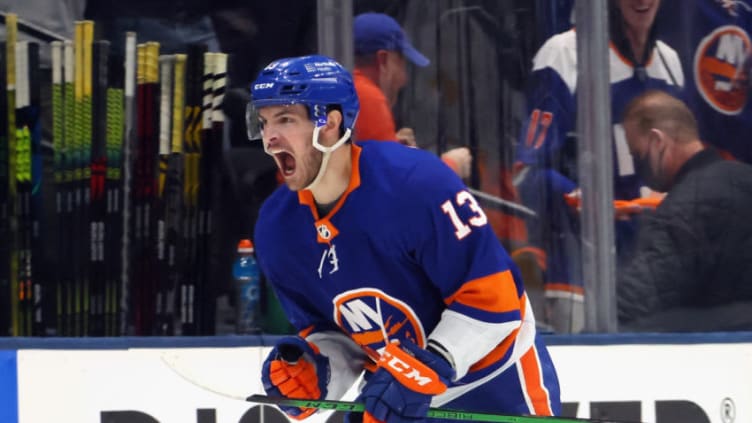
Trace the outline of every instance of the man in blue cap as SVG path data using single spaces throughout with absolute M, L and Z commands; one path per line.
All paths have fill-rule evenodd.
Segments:
M 368 140 L 397 141 L 410 146 L 416 146 L 415 136 L 411 128 L 402 128 L 397 132 L 392 109 L 397 101 L 399 92 L 407 84 L 407 61 L 421 67 L 427 66 L 431 61 L 413 47 L 400 25 L 390 16 L 379 13 L 363 13 L 354 18 L 354 42 L 355 68 L 353 74 L 355 87 L 359 98 L 361 108 L 355 129 L 355 134 L 358 140 Z M 447 151 L 442 156 L 442 160 L 454 170 L 463 179 L 469 177 L 472 158 L 468 149 L 463 147 Z

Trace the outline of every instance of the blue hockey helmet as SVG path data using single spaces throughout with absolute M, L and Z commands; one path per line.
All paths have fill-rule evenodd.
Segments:
M 332 58 L 321 55 L 311 55 L 299 57 L 279 59 L 266 66 L 251 85 L 251 99 L 247 116 L 250 139 L 259 139 L 258 134 L 251 134 L 251 128 L 257 125 L 250 120 L 255 119 L 256 111 L 264 106 L 302 104 L 308 107 L 311 120 L 318 126 L 325 125 L 327 109 L 336 105 L 342 113 L 344 129 L 352 131 L 359 111 L 359 103 L 351 75 L 346 69 Z

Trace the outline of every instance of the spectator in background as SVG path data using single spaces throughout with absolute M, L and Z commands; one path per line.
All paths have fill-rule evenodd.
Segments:
M 697 124 L 691 112 L 683 102 L 663 92 L 649 91 L 634 99 L 625 109 L 623 123 L 627 141 L 639 174 L 651 189 L 669 193 L 656 210 L 643 216 L 635 255 L 632 261 L 618 273 L 617 297 L 619 322 L 627 328 L 656 331 L 717 330 L 752 330 L 752 219 L 748 216 L 752 206 L 752 167 L 746 164 L 723 160 L 714 150 L 704 147 L 698 136 Z
M 523 203 L 538 212 L 538 218 L 528 220 L 527 227 L 531 246 L 540 249 L 546 298 L 546 315 L 542 318 L 558 332 L 580 332 L 584 326 L 584 294 L 582 277 L 578 207 L 577 144 L 576 126 L 577 66 L 576 35 L 574 29 L 549 38 L 534 56 L 528 103 L 528 118 L 523 126 L 517 150 L 518 162 L 514 181 Z M 636 174 L 619 122 L 624 105 L 632 98 L 649 89 L 677 91 L 683 86 L 684 80 L 678 55 L 671 47 L 656 39 L 654 21 L 661 1 L 611 0 L 609 4 L 610 30 L 610 48 L 609 53 L 613 138 L 602 142 L 613 142 L 614 160 L 614 198 L 628 203 L 626 208 L 617 208 L 616 233 L 617 261 L 628 256 L 633 247 L 636 225 L 629 212 L 634 210 L 629 202 L 650 193 Z
M 361 110 L 356 123 L 355 132 L 356 139 L 365 140 L 398 141 L 409 146 L 417 146 L 414 133 L 411 128 L 403 127 L 397 132 L 392 110 L 398 99 L 399 92 L 407 84 L 407 61 L 424 68 L 431 62 L 411 45 L 400 25 L 388 15 L 379 13 L 364 13 L 355 17 L 354 24 L 355 68 L 353 73 L 355 86 L 361 106 Z M 470 176 L 472 157 L 467 147 L 458 147 L 442 154 L 442 160 L 464 179 Z

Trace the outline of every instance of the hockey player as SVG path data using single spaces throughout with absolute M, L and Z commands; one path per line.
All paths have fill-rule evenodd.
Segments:
M 534 317 L 516 267 L 495 237 L 481 208 L 458 177 L 433 154 L 394 143 L 370 141 L 354 144 L 349 140 L 360 108 L 350 75 L 338 62 L 320 55 L 277 60 L 263 69 L 251 87 L 247 127 L 261 129 L 248 137 L 263 140 L 264 150 L 274 157 L 285 181 L 263 204 L 255 229 L 258 261 L 299 336 L 284 337 L 276 344 L 263 365 L 262 382 L 269 395 L 311 399 L 339 399 L 365 369 L 364 380 L 358 400 L 365 404 L 365 412 L 348 416 L 348 421 L 383 422 L 416 422 L 425 418 L 429 406 L 499 413 L 554 415 L 560 412 L 559 386 L 554 366 L 536 330 Z M 286 414 L 302 420 L 316 410 L 284 407 Z
M 528 100 L 528 118 L 520 137 L 518 148 L 519 170 L 516 177 L 518 190 L 523 203 L 537 211 L 540 219 L 528 221 L 529 242 L 541 248 L 547 259 L 545 279 L 548 315 L 543 318 L 558 332 L 578 332 L 583 329 L 584 315 L 577 199 L 578 186 L 576 154 L 577 66 L 576 35 L 574 29 L 549 38 L 533 58 L 532 90 Z M 647 192 L 638 176 L 619 121 L 623 108 L 632 98 L 649 89 L 659 89 L 677 93 L 685 82 L 678 56 L 672 48 L 655 38 L 654 21 L 660 0 L 610 0 L 610 44 L 609 55 L 613 139 L 602 142 L 613 142 L 614 200 L 635 200 Z M 616 235 L 617 253 L 628 253 L 635 237 L 635 222 L 629 218 L 631 209 L 617 210 Z

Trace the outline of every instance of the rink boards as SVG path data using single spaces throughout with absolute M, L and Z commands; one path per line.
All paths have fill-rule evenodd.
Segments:
M 209 337 L 205 338 L 0 339 L 0 422 L 23 423 L 60 421 L 102 423 L 184 423 L 282 423 L 288 421 L 275 409 L 241 401 L 246 395 L 263 392 L 259 379 L 260 367 L 275 337 Z M 569 416 L 602 418 L 617 416 L 622 419 L 661 423 L 752 422 L 752 333 L 689 335 L 602 335 L 550 336 L 546 338 L 559 373 L 564 407 Z M 339 422 L 339 417 L 324 413 L 305 420 L 312 423 Z

